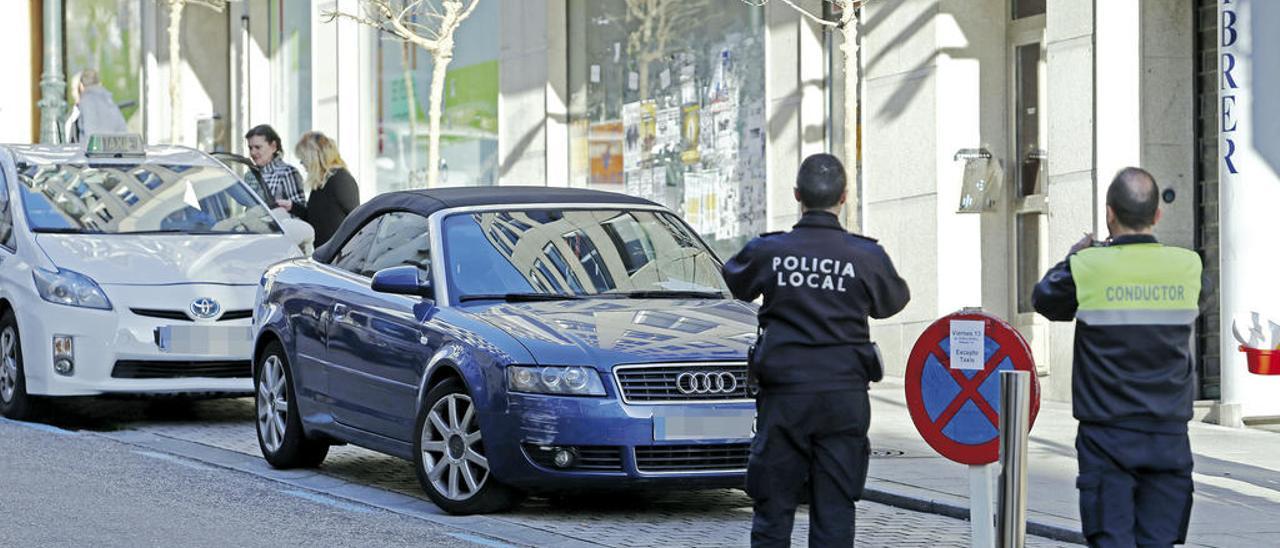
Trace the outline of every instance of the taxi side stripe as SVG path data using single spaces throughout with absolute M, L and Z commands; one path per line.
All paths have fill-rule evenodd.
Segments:
M 1188 325 L 1194 322 L 1199 314 L 1199 310 L 1141 310 L 1137 309 L 1121 310 L 1080 310 L 1076 313 L 1078 319 L 1090 325 Z

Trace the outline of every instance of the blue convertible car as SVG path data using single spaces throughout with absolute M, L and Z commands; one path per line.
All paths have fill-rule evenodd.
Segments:
M 716 257 L 681 219 L 652 202 L 617 194 L 570 189 L 501 187 L 412 191 L 382 194 L 352 212 L 332 240 L 309 257 L 276 264 L 263 275 L 254 314 L 257 429 L 263 457 L 276 467 L 317 466 L 333 443 L 351 443 L 413 461 L 423 489 L 441 508 L 454 513 L 493 512 L 513 506 L 524 492 L 629 485 L 654 485 L 687 488 L 741 485 L 753 429 L 754 404 L 747 394 L 745 352 L 755 335 L 755 307 L 729 297 Z

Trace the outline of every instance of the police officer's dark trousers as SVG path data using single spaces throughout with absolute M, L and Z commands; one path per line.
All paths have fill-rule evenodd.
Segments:
M 865 482 L 870 450 L 867 435 L 871 409 L 865 390 L 846 390 L 812 393 L 771 393 L 766 389 L 757 398 L 757 433 L 752 445 L 747 477 L 747 492 L 754 500 L 754 516 L 751 538 L 752 546 L 789 546 L 796 508 L 807 486 L 810 503 L 809 546 L 852 546 L 854 538 L 855 501 L 860 498 Z
M 1191 510 L 1193 485 L 1191 474 L 1193 463 L 1188 434 L 1142 432 L 1092 423 L 1080 423 L 1076 444 L 1080 472 L 1077 481 L 1083 532 L 1091 547 L 1165 547 L 1184 543 Z

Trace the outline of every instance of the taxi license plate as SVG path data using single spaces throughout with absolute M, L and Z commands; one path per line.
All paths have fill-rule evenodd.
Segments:
M 240 355 L 247 356 L 251 353 L 252 335 L 251 328 L 244 326 L 160 326 L 156 332 L 156 344 L 162 352 L 181 354 L 212 355 Z
M 755 410 L 726 410 L 706 411 L 686 410 L 653 417 L 654 441 L 744 439 L 753 437 L 755 429 Z

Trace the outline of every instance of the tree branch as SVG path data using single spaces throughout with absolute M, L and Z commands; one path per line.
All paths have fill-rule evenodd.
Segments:
M 335 10 L 331 10 L 326 12 L 321 13 L 320 18 L 323 23 L 330 23 L 338 19 L 348 19 L 360 24 L 372 27 L 383 32 L 393 32 L 384 26 L 378 21 L 372 18 L 346 13 Z

